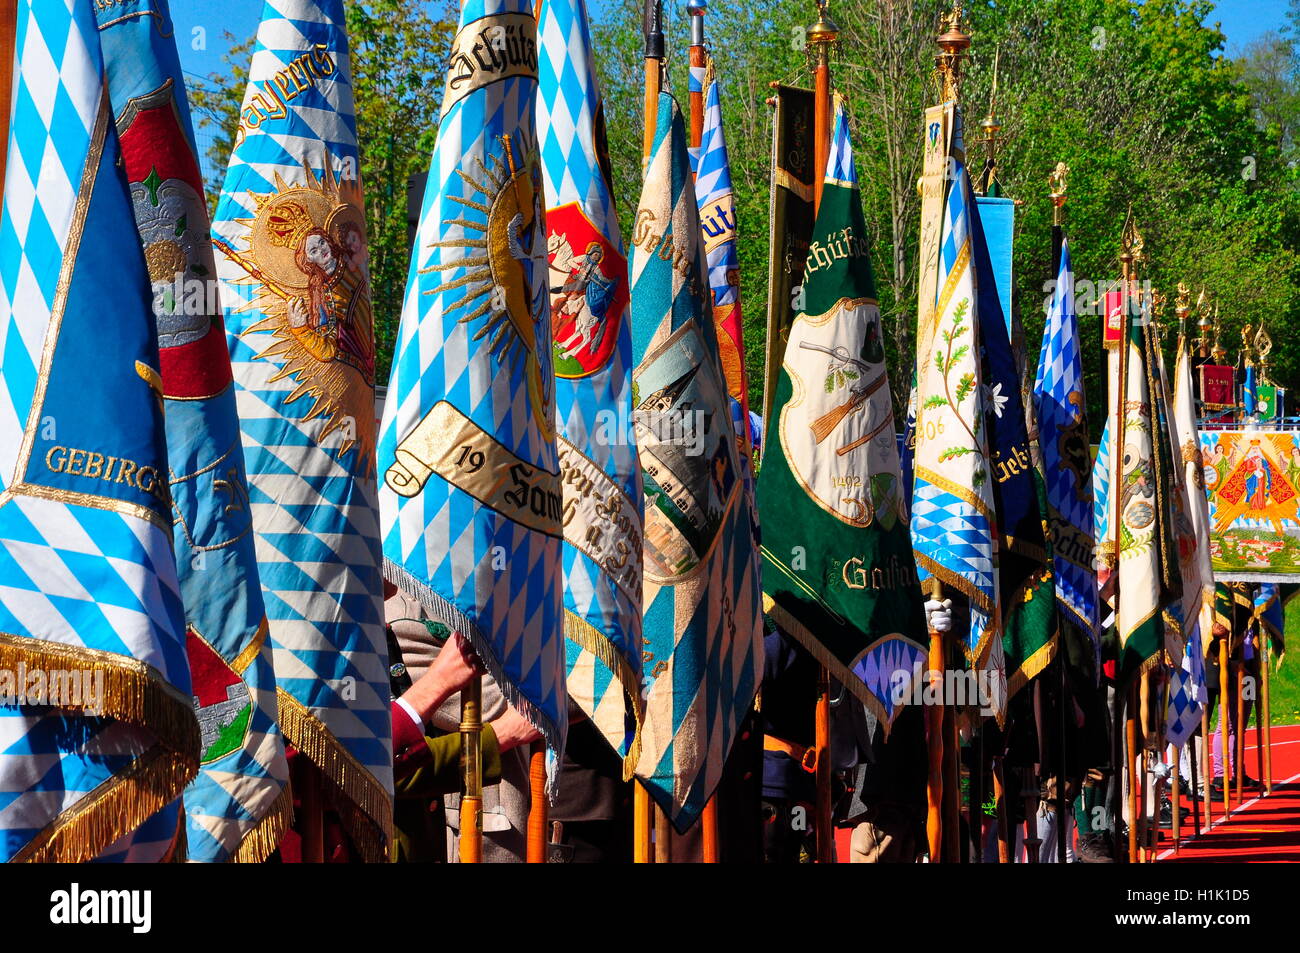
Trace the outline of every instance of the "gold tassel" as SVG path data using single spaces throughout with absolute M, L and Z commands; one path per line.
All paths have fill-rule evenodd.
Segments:
M 145 820 L 179 797 L 199 769 L 200 732 L 191 700 L 165 681 L 157 670 L 143 662 L 120 654 L 0 632 L 0 668 L 16 671 L 22 666 L 32 670 L 72 672 L 102 677 L 102 693 L 93 712 L 85 704 L 60 706 L 60 710 L 75 716 L 101 716 L 148 730 L 159 741 L 124 769 L 58 815 L 14 857 L 14 861 L 51 862 L 85 862 L 93 859 L 116 840 L 139 827 Z
M 119 838 L 135 829 L 176 798 L 197 772 L 197 764 L 188 764 L 161 744 L 148 750 L 123 771 L 109 779 L 55 818 L 47 827 L 12 858 L 12 862 L 55 863 L 81 863 L 91 861 Z
M 605 635 L 575 613 L 566 608 L 564 616 L 564 633 L 566 638 L 584 650 L 594 655 L 617 678 L 631 708 L 634 720 L 634 736 L 628 752 L 623 759 L 623 781 L 632 779 L 642 748 L 643 703 L 635 674 L 625 658 Z
M 349 828 L 349 834 L 367 862 L 386 862 L 393 829 L 393 801 L 371 774 L 345 749 L 322 723 L 294 697 L 281 689 L 277 689 L 280 727 L 287 741 L 319 768 L 327 782 L 326 793 L 336 788 L 338 797 L 330 799 Z
M 277 848 L 282 837 L 292 823 L 293 813 L 292 790 L 287 780 L 284 786 L 265 815 L 245 835 L 239 846 L 227 860 L 231 863 L 261 863 Z

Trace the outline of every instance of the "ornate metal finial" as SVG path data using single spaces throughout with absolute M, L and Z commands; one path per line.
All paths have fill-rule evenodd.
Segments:
M 1191 301 L 1190 290 L 1185 283 L 1180 281 L 1177 287 L 1175 302 L 1175 314 L 1178 324 L 1180 338 L 1185 338 L 1187 331 L 1187 319 L 1191 310 Z
M 687 13 L 690 21 L 691 41 L 691 46 L 704 46 L 704 16 L 707 12 L 707 0 L 686 0 Z
M 943 102 L 951 101 L 956 102 L 960 100 L 961 69 L 971 42 L 971 37 L 964 30 L 963 4 L 958 0 L 954 4 L 951 12 L 941 17 L 940 25 L 944 32 L 936 39 L 941 51 L 936 58 L 936 67 L 940 81 L 940 97 Z
M 1137 226 L 1131 204 L 1127 213 L 1122 235 L 1122 249 L 1121 260 L 1133 264 L 1145 262 L 1144 249 L 1145 244 L 1143 236 Z
M 982 194 L 995 194 L 995 189 L 999 187 L 997 158 L 998 150 L 1007 138 L 999 134 L 1003 127 L 996 117 L 996 104 L 1000 50 L 995 52 L 995 59 L 991 94 L 988 113 L 981 123 L 980 128 L 983 134 L 976 142 L 985 146 L 987 154 L 980 184 Z
M 1241 329 L 1241 359 L 1243 368 L 1249 368 L 1255 366 L 1254 354 L 1252 343 L 1252 334 L 1253 326 L 1248 323 Z
M 1211 349 L 1211 356 L 1216 364 L 1222 364 L 1227 355 L 1226 349 L 1223 345 L 1221 339 L 1221 329 L 1219 307 L 1216 303 L 1213 309 L 1213 322 L 1212 326 L 1213 334 L 1213 343 Z
M 1168 329 L 1168 325 L 1164 315 L 1167 302 L 1166 294 L 1153 287 L 1149 292 L 1149 315 L 1156 333 L 1159 344 L 1163 348 Z
M 1268 376 L 1269 363 L 1268 358 L 1274 345 L 1262 322 L 1255 336 L 1253 342 L 1255 350 L 1259 377 L 1261 383 L 1272 383 Z
M 1057 226 L 1063 226 L 1069 170 L 1067 165 L 1063 162 L 1058 162 L 1053 172 L 1049 174 L 1048 180 L 1051 191 L 1050 196 L 1053 206 L 1053 224 Z
M 812 68 L 828 64 L 831 56 L 839 51 L 839 29 L 827 12 L 828 0 L 818 0 L 818 19 L 813 25 L 807 28 L 807 52 Z

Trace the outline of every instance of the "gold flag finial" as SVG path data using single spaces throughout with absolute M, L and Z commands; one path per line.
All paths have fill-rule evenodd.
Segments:
M 983 135 L 975 141 L 985 146 L 986 150 L 985 168 L 980 177 L 979 187 L 980 193 L 986 195 L 994 192 L 995 187 L 999 187 L 997 157 L 999 148 L 1007 139 L 1000 134 L 1002 127 L 996 116 L 996 103 L 1000 54 L 1000 49 L 995 52 L 995 58 L 989 110 L 980 127 Z
M 1136 223 L 1131 204 L 1127 213 L 1122 235 L 1122 252 L 1121 261 L 1127 261 L 1131 263 L 1141 263 L 1145 261 L 1144 250 L 1144 239 Z
M 1175 314 L 1178 324 L 1180 339 L 1186 337 L 1187 331 L 1187 319 L 1191 310 L 1191 299 L 1190 290 L 1185 282 L 1180 281 L 1178 285 L 1175 300 Z
M 962 63 L 971 44 L 971 37 L 964 29 L 963 4 L 958 0 L 950 13 L 941 16 L 941 27 L 944 32 L 936 39 L 941 51 L 936 58 L 936 66 L 941 85 L 940 92 L 941 102 L 959 101 L 960 93 Z
M 1268 358 L 1273 346 L 1272 340 L 1262 322 L 1254 338 L 1254 346 L 1256 354 L 1260 383 L 1272 383 L 1268 376 L 1269 363 Z
M 1064 211 L 1067 195 L 1069 168 L 1064 162 L 1058 162 L 1053 172 L 1049 174 L 1048 180 L 1051 191 L 1050 196 L 1053 206 L 1053 224 L 1057 226 L 1063 225 L 1064 217 Z
M 1159 345 L 1163 348 L 1168 327 L 1165 318 L 1165 308 L 1167 301 L 1166 294 L 1153 287 L 1149 290 L 1149 316 L 1156 334 Z
M 1216 303 L 1213 308 L 1213 322 L 1212 326 L 1213 334 L 1213 342 L 1211 350 L 1211 354 L 1216 364 L 1222 364 L 1227 355 L 1226 348 L 1222 345 L 1219 307 Z
M 839 50 L 839 29 L 827 12 L 828 0 L 817 0 L 818 10 L 818 20 L 806 30 L 808 55 L 812 69 L 829 63 L 831 55 Z
M 1197 298 L 1196 308 L 1199 316 L 1197 322 L 1197 342 L 1198 354 L 1203 358 L 1209 356 L 1210 340 L 1210 333 L 1212 328 L 1211 313 L 1208 296 L 1203 286 Z

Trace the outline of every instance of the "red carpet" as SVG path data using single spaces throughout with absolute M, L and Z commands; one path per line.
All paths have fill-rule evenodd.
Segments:
M 1247 790 L 1240 805 L 1234 802 L 1231 814 L 1225 819 L 1221 812 L 1221 801 L 1215 805 L 1213 825 L 1208 832 L 1192 838 L 1191 823 L 1186 824 L 1177 854 L 1172 850 L 1172 837 L 1168 829 L 1163 830 L 1159 861 L 1169 863 L 1300 863 L 1300 726 L 1274 726 L 1272 730 L 1273 793 L 1267 796 Z M 1258 776 L 1255 729 L 1246 732 L 1246 770 L 1252 776 Z M 1190 800 L 1183 803 L 1190 809 Z
M 1300 863 L 1300 725 L 1272 727 L 1272 748 L 1274 792 L 1267 796 L 1246 789 L 1241 805 L 1234 800 L 1232 813 L 1225 819 L 1222 813 L 1222 800 L 1215 801 L 1212 828 L 1207 832 L 1195 837 L 1191 818 L 1181 828 L 1182 839 L 1176 855 L 1172 848 L 1172 832 L 1167 828 L 1160 831 L 1158 861 L 1165 863 Z M 1255 729 L 1248 729 L 1246 736 L 1246 773 L 1252 777 L 1259 776 Z M 837 861 L 848 862 L 850 830 L 840 828 L 836 833 Z M 1192 805 L 1188 798 L 1182 801 L 1190 812 Z

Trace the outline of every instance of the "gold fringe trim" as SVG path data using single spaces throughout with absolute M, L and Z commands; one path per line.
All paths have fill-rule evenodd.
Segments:
M 92 860 L 118 839 L 138 827 L 177 797 L 197 772 L 197 761 L 189 763 L 162 745 L 156 745 L 132 762 L 128 768 L 105 781 L 75 804 L 62 812 L 38 835 L 13 857 L 11 862 L 50 863 L 83 863 Z
M 253 637 L 230 664 L 233 671 L 242 677 L 246 670 L 259 655 L 268 636 L 269 628 L 267 619 L 264 617 L 261 622 Z
M 834 677 L 869 709 L 881 724 L 887 741 L 892 727 L 892 719 L 880 702 L 862 680 L 830 652 L 825 647 L 811 632 L 807 627 L 771 598 L 767 593 L 763 594 L 763 609 L 782 630 L 796 639 Z M 896 718 L 904 706 L 896 706 L 892 717 Z M 914 644 L 900 635 L 892 637 Z M 886 637 L 875 642 L 872 647 L 890 638 Z M 916 646 L 925 655 L 925 648 Z
M 386 862 L 393 831 L 393 800 L 371 774 L 341 745 L 324 724 L 293 696 L 278 687 L 277 691 L 280 728 L 289 743 L 318 767 L 327 782 L 325 794 L 337 793 L 338 797 L 330 798 L 331 803 L 344 819 L 355 845 L 367 862 Z
M 148 664 L 120 654 L 0 632 L 0 667 L 16 672 L 23 665 L 26 669 L 104 675 L 103 695 L 95 712 L 87 712 L 85 704 L 60 706 L 60 710 L 83 714 L 101 715 L 149 730 L 165 745 L 177 753 L 192 757 L 197 771 L 201 735 L 191 700 L 165 681 L 159 672 Z
M 630 665 L 608 637 L 578 615 L 567 609 L 564 613 L 563 629 L 566 639 L 592 654 L 613 673 L 620 683 L 634 718 L 634 735 L 628 752 L 623 758 L 623 781 L 631 780 L 642 749 L 643 701 L 636 676 Z
M 1008 679 L 1007 698 L 1008 702 L 1024 687 L 1047 668 L 1058 655 L 1060 633 L 1059 628 L 1054 630 L 1048 641 L 1027 658 Z
M 167 683 L 158 671 L 146 663 L 119 654 L 0 632 L 0 667 L 15 672 L 22 666 L 34 670 L 103 674 L 103 695 L 94 714 L 148 730 L 159 742 L 144 752 L 120 773 L 102 782 L 98 787 L 53 819 L 46 828 L 13 857 L 14 861 L 51 862 L 83 862 L 93 859 L 112 843 L 133 830 L 180 795 L 199 770 L 200 732 L 191 700 Z M 76 715 L 90 715 L 84 703 L 58 709 Z
M 291 826 L 293 815 L 292 789 L 287 781 L 267 812 L 244 837 L 239 846 L 228 859 L 228 863 L 261 863 L 277 848 L 283 835 Z

